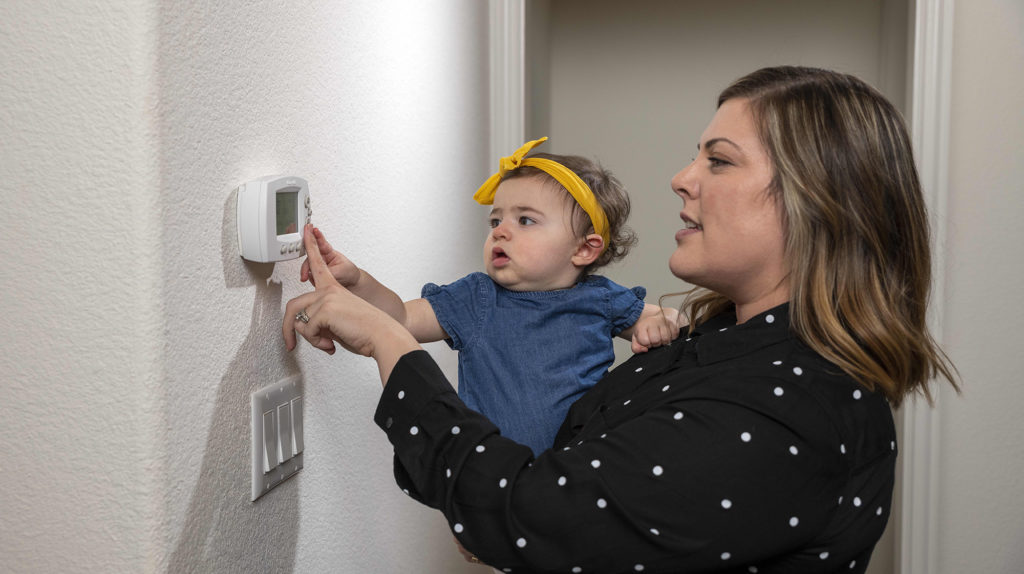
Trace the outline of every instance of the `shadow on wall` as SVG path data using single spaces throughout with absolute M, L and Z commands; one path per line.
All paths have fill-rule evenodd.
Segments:
M 228 288 L 256 287 L 249 331 L 220 382 L 210 429 L 196 487 L 192 495 L 178 543 L 169 559 L 168 572 L 294 572 L 299 521 L 298 482 L 292 477 L 254 503 L 249 501 L 251 484 L 250 421 L 250 392 L 300 371 L 292 355 L 285 352 L 280 336 L 282 285 L 270 279 L 275 265 L 245 262 L 237 256 L 237 239 L 235 235 L 235 196 L 232 192 L 225 204 L 221 247 L 225 281 Z

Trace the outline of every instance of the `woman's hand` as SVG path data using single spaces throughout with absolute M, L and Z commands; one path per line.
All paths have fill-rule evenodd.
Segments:
M 377 361 L 384 384 L 398 359 L 407 352 L 420 348 L 417 342 L 405 328 L 385 313 L 351 293 L 334 278 L 320 251 L 312 226 L 307 224 L 304 235 L 309 273 L 315 287 L 314 291 L 298 296 L 287 303 L 281 331 L 288 350 L 293 350 L 297 344 L 296 332 L 315 347 L 331 354 L 336 351 L 335 341 L 351 352 L 373 358 Z

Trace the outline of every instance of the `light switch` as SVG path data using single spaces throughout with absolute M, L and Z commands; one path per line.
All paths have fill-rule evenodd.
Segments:
M 251 500 L 256 500 L 303 468 L 303 393 L 301 375 L 294 375 L 251 393 L 251 429 L 252 477 Z
M 303 414 L 302 410 L 303 404 L 302 396 L 292 399 L 291 403 L 292 425 L 293 431 L 292 435 L 293 441 L 293 453 L 296 454 L 302 453 L 304 449 L 303 440 Z
M 267 474 L 281 463 L 278 457 L 277 442 L 277 426 L 275 423 L 274 411 L 268 411 L 263 413 L 262 418 L 262 432 L 263 474 Z
M 282 464 L 293 456 L 292 424 L 291 415 L 291 406 L 289 401 L 277 407 L 278 419 L 279 423 L 278 428 L 277 440 L 279 448 L 279 455 L 278 462 Z

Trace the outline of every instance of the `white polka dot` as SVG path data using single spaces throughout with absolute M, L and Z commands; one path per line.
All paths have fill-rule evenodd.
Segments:
M 766 322 L 770 324 L 773 323 L 774 323 L 775 319 L 774 315 L 770 314 L 765 317 Z
M 685 342 L 689 342 L 693 339 L 692 338 L 689 338 L 685 339 Z
M 570 449 L 571 448 L 567 446 L 562 449 L 564 451 L 569 451 Z
M 860 498 L 858 497 L 854 497 L 853 502 L 853 503 L 855 507 L 860 507 L 862 504 L 862 502 Z
M 757 574 L 759 570 L 758 569 L 756 566 L 752 566 L 748 567 L 748 572 L 752 574 Z
M 637 373 L 641 372 L 643 371 L 643 367 L 639 367 L 634 371 Z
M 782 364 L 782 362 L 781 360 L 777 360 L 773 362 L 773 365 L 778 366 Z
M 849 569 L 854 569 L 856 565 L 856 561 L 854 560 L 855 561 L 851 561 L 849 565 Z
M 578 574 L 582 572 L 582 568 L 577 566 L 572 569 L 572 571 L 574 574 Z
M 461 431 L 460 427 L 458 426 L 453 426 L 451 430 L 451 433 L 454 435 L 458 435 Z
M 725 561 L 731 559 L 731 553 L 727 552 L 723 552 L 720 556 L 721 560 Z
M 506 487 L 508 482 L 507 479 L 503 478 L 499 481 L 499 488 L 504 488 Z
M 505 568 L 501 571 L 508 573 L 512 572 L 512 569 L 510 568 Z
M 846 454 L 846 449 L 845 444 L 841 444 L 840 446 L 840 450 L 842 454 Z
M 776 386 L 773 391 L 774 395 L 779 397 L 783 396 L 784 392 L 784 388 Z
M 454 524 L 453 529 L 455 533 L 461 533 L 465 530 L 464 529 L 463 525 L 460 523 L 458 523 Z
M 662 388 L 662 392 L 664 392 L 670 389 L 670 385 L 666 385 Z
M 410 495 L 410 493 L 408 489 L 402 489 L 402 490 L 406 495 Z
M 564 486 L 567 482 L 567 480 L 565 476 L 560 476 L 557 482 L 559 486 Z
M 882 507 L 878 507 L 876 511 L 876 515 L 881 516 L 883 513 L 884 512 Z
M 822 560 L 826 560 L 829 556 L 829 552 L 826 551 L 819 554 L 819 558 Z
M 446 477 L 449 478 L 451 477 L 451 472 L 450 468 L 448 469 L 446 469 Z
M 417 435 L 419 431 L 418 427 L 416 426 L 414 426 L 410 428 L 409 433 L 412 435 Z
M 862 396 L 862 392 L 858 389 L 853 392 L 853 397 L 855 400 L 859 400 Z
M 638 572 L 642 571 L 644 570 L 644 566 L 641 564 L 637 564 L 634 566 L 634 570 Z
M 523 538 L 517 538 L 516 543 L 517 547 L 522 548 L 526 546 L 527 545 L 527 541 Z
M 398 392 L 397 397 L 399 400 L 404 399 L 405 393 L 405 392 L 406 391 L 402 390 Z
M 604 498 L 599 498 L 597 501 L 597 507 L 603 509 L 607 507 L 607 502 Z
M 790 446 L 789 448 L 789 452 L 793 455 L 797 455 L 798 453 L 799 452 L 797 447 L 795 446 Z
M 802 368 L 798 367 L 794 367 L 793 369 L 793 373 L 799 376 L 802 375 L 803 371 Z
M 792 527 L 797 527 L 799 523 L 799 519 L 796 517 L 791 517 L 789 520 L 789 525 Z
M 602 439 L 606 438 L 607 435 L 608 434 L 604 433 L 599 437 Z
M 723 332 L 727 330 L 727 327 L 723 328 L 722 327 L 719 331 L 719 332 Z
M 681 412 L 676 412 L 673 418 L 676 420 L 681 420 L 684 416 L 685 415 Z
M 720 503 L 723 509 L 729 509 L 733 506 L 731 500 L 727 499 L 723 499 Z
M 582 445 L 583 443 L 582 439 L 581 441 L 578 441 L 577 446 Z
M 482 445 L 478 445 L 475 449 L 477 453 L 482 453 L 487 449 Z
M 896 441 L 891 441 L 890 446 L 891 450 L 895 450 L 896 443 L 894 442 Z
M 623 406 L 626 406 L 630 404 L 631 403 L 631 399 L 627 399 L 629 400 L 624 401 Z
M 660 535 L 660 531 L 659 530 L 655 528 L 651 528 L 650 531 L 653 535 L 658 536 Z
M 749 442 L 752 440 L 752 436 L 749 432 L 745 432 L 741 434 L 741 440 L 744 442 Z
M 596 469 L 600 467 L 601 463 L 599 460 L 596 459 L 591 461 L 591 466 Z
M 659 465 L 657 465 L 653 467 L 652 472 L 655 476 L 661 476 L 663 473 L 663 468 Z
M 844 497 L 842 496 L 840 496 L 838 500 L 838 504 L 841 505 L 843 503 Z

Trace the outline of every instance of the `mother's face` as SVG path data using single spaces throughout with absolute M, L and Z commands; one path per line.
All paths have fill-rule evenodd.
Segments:
M 768 190 L 773 175 L 769 157 L 759 138 L 746 99 L 733 99 L 723 103 L 702 135 L 698 145 L 699 153 L 693 162 L 672 178 L 672 189 L 685 201 L 680 217 L 687 225 L 676 234 L 677 247 L 670 259 L 669 266 L 674 275 L 689 282 L 721 293 L 739 305 L 788 297 L 784 259 L 784 237 L 779 206 Z

